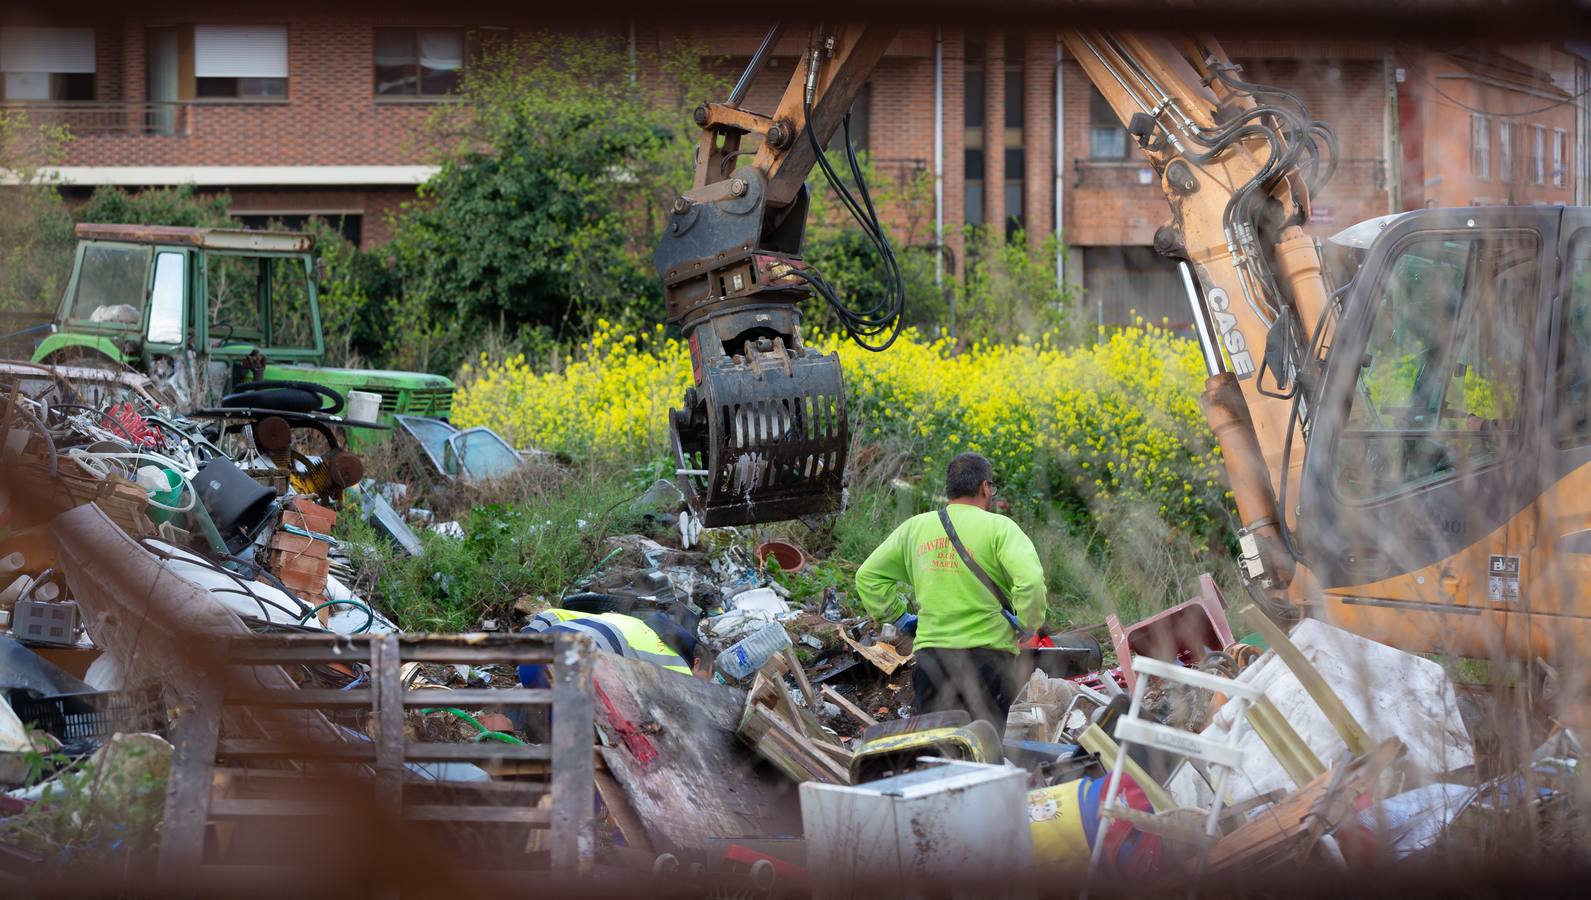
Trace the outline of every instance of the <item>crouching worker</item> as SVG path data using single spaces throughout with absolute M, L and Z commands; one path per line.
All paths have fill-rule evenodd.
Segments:
M 539 634 L 564 632 L 584 635 L 592 639 L 599 650 L 628 658 L 647 661 L 682 675 L 709 678 L 711 674 L 710 660 L 706 660 L 695 635 L 661 611 L 653 612 L 642 618 L 616 613 L 593 614 L 554 608 L 533 616 L 521 633 Z M 527 687 L 544 688 L 551 686 L 547 665 L 522 665 L 517 668 L 521 684 Z
M 963 453 L 949 463 L 946 484 L 947 505 L 942 510 L 920 514 L 905 521 L 868 557 L 855 576 L 855 589 L 866 611 L 876 622 L 893 624 L 912 618 L 898 588 L 910 587 L 917 601 L 913 706 L 921 713 L 958 709 L 990 722 L 1003 734 L 1007 714 L 1026 676 L 1020 669 L 1017 630 L 1036 631 L 1043 621 L 1046 593 L 1042 566 L 1032 542 L 1012 519 L 989 511 L 997 489 L 989 460 L 976 453 Z

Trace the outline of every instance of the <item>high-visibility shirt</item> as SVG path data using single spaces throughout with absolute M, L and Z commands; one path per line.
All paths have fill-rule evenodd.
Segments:
M 601 650 L 629 658 L 649 661 L 666 669 L 690 676 L 692 672 L 689 662 L 684 660 L 639 618 L 618 613 L 591 614 L 556 608 L 547 610 L 532 617 L 524 630 L 531 633 L 566 632 L 583 634 L 591 638 Z
M 908 610 L 897 588 L 909 585 L 915 596 L 919 621 L 913 648 L 992 648 L 1017 653 L 1015 634 L 998 600 L 962 562 L 935 510 L 908 518 L 867 558 L 855 575 L 855 588 L 865 610 L 878 623 L 893 622 Z M 1016 523 L 1007 517 L 962 502 L 947 505 L 953 526 L 975 562 L 1004 590 L 1023 628 L 1034 631 L 1043 621 L 1047 593 L 1042 565 L 1033 544 Z

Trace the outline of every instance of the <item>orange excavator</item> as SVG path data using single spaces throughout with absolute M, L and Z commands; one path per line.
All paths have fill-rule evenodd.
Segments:
M 1207 373 L 1201 404 L 1221 449 L 1238 513 L 1241 575 L 1256 603 L 1274 617 L 1316 616 L 1405 650 L 1486 658 L 1566 659 L 1591 633 L 1591 211 L 1572 207 L 1426 209 L 1358 223 L 1321 244 L 1304 232 L 1312 201 L 1335 167 L 1335 139 L 1292 92 L 1248 81 L 1213 39 L 1075 30 L 1062 37 L 1067 51 L 1106 98 L 1155 172 L 1171 212 L 1154 243 L 1180 270 Z M 656 258 L 671 320 L 689 340 L 694 382 L 670 422 L 682 485 L 706 525 L 768 521 L 834 511 L 841 501 L 849 435 L 839 361 L 802 344 L 797 302 L 814 291 L 832 305 L 853 341 L 882 352 L 899 334 L 905 297 L 895 260 L 851 148 L 847 111 L 895 33 L 885 25 L 815 26 L 775 111 L 757 114 L 740 105 L 782 33 L 775 25 L 725 102 L 700 105 L 694 184 L 675 201 Z M 846 300 L 801 255 L 809 172 L 816 165 L 878 251 L 889 290 L 864 304 Z M 829 148 L 844 149 L 851 185 L 835 171 Z

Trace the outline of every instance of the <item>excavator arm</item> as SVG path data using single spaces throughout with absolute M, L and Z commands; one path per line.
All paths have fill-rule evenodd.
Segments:
M 665 282 L 669 321 L 682 327 L 691 348 L 693 383 L 671 422 L 683 487 L 707 525 L 774 520 L 833 510 L 841 497 L 848 432 L 838 359 L 803 346 L 795 304 L 813 289 L 827 297 L 864 347 L 885 347 L 899 329 L 901 296 L 859 311 L 844 305 L 799 256 L 807 204 L 805 180 L 818 164 L 890 260 L 864 184 L 845 192 L 823 154 L 858 92 L 895 34 L 889 26 L 855 24 L 811 29 L 803 58 L 771 116 L 744 110 L 740 103 L 783 32 L 774 26 L 725 103 L 705 103 L 695 111 L 701 133 L 693 187 L 676 200 L 655 261 Z M 1288 434 L 1308 416 L 1299 395 L 1319 372 L 1310 355 L 1311 335 L 1323 325 L 1331 300 L 1316 247 L 1300 228 L 1309 216 L 1310 178 L 1335 161 L 1327 130 L 1288 92 L 1247 83 L 1214 41 L 1080 31 L 1064 35 L 1065 45 L 1125 124 L 1159 177 L 1172 217 L 1155 237 L 1158 251 L 1179 261 L 1209 376 L 1201 399 L 1220 445 L 1240 517 L 1243 564 L 1253 589 L 1273 612 L 1285 612 L 1296 565 L 1276 493 L 1292 475 Z M 761 139 L 754 152 L 740 149 L 751 135 Z

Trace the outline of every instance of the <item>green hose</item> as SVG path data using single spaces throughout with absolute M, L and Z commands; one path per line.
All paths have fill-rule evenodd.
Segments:
M 366 622 L 352 633 L 363 633 L 368 631 L 372 626 L 374 622 L 373 610 L 366 604 L 360 601 L 352 600 L 329 600 L 315 606 L 308 612 L 299 618 L 298 623 L 302 624 L 314 616 L 322 609 L 339 605 L 347 605 L 359 607 L 367 616 Z
M 475 736 L 474 741 L 493 740 L 519 745 L 525 745 L 525 742 L 511 735 L 491 730 L 487 728 L 470 714 L 460 709 L 451 707 L 442 708 L 421 708 L 421 714 L 429 714 L 435 712 L 446 712 L 464 720 L 478 729 L 479 733 Z

